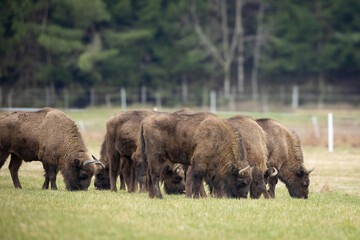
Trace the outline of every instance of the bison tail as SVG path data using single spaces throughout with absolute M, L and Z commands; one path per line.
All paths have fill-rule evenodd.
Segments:
M 141 126 L 141 131 L 140 135 L 141 147 L 141 160 L 142 158 L 141 165 L 141 176 L 145 176 L 147 175 L 147 171 L 148 165 L 147 158 L 145 152 L 145 148 L 146 146 L 144 136 L 144 131 L 142 123 Z

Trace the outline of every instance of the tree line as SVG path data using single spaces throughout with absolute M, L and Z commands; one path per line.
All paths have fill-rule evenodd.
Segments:
M 48 87 L 55 91 L 66 88 L 115 87 L 134 87 L 169 88 L 182 85 L 189 86 L 194 88 L 205 85 L 209 88 L 220 90 L 227 96 L 233 93 L 251 92 L 254 99 L 258 97 L 259 89 L 273 86 L 277 84 L 289 85 L 294 84 L 309 85 L 321 93 L 329 83 L 340 88 L 347 86 L 359 92 L 360 58 L 360 2 L 355 0 L 163 0 L 4 0 L 0 4 L 0 43 L 0 85 L 7 87 L 21 87 L 25 88 Z

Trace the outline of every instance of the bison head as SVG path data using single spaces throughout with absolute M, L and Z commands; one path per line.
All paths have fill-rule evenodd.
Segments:
M 166 193 L 169 194 L 183 194 L 185 190 L 185 185 L 184 176 L 185 176 L 183 168 L 182 169 L 181 164 L 177 164 L 173 166 L 167 164 L 163 167 L 161 175 L 161 179 L 164 183 L 164 188 Z
M 250 197 L 254 199 L 260 198 L 261 194 L 264 193 L 264 194 L 267 193 L 266 189 L 266 185 L 263 172 L 257 167 L 255 166 L 252 171 L 252 181 L 250 185 Z
M 108 165 L 104 167 L 103 166 L 99 166 L 95 171 L 95 176 L 94 187 L 98 190 L 109 190 L 110 188 L 110 180 L 109 171 L 109 167 Z
M 252 170 L 250 167 L 250 165 L 242 169 L 237 168 L 235 165 L 232 165 L 231 173 L 229 177 L 225 180 L 225 184 L 224 189 L 227 196 L 227 197 L 232 198 L 247 198 L 247 195 L 250 189 L 250 184 L 252 181 Z
M 308 197 L 310 180 L 309 179 L 309 175 L 314 169 L 307 170 L 302 166 L 301 166 L 297 169 L 293 170 L 289 173 L 286 173 L 279 175 L 280 180 L 281 180 L 285 183 L 291 197 L 298 198 L 303 198 L 307 199 Z M 290 173 L 290 176 L 285 176 L 284 174 L 289 175 Z
M 91 165 L 87 165 L 83 163 L 78 159 L 74 159 L 73 165 L 63 174 L 66 187 L 67 190 L 74 191 L 83 190 L 87 190 L 91 182 L 91 179 L 94 174 L 94 167 Z

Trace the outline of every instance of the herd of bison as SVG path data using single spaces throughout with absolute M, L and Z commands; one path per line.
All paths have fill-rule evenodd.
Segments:
M 44 108 L 34 112 L 6 112 L 0 115 L 0 169 L 11 154 L 9 168 L 15 188 L 21 188 L 18 171 L 23 161 L 41 161 L 45 172 L 45 179 L 42 188 L 47 190 L 51 183 L 51 189 L 57 190 L 56 179 L 58 171 L 62 173 L 67 190 L 87 190 L 91 182 L 91 178 L 95 174 L 95 189 L 117 191 L 116 180 L 120 176 L 120 189 L 126 189 L 130 192 L 148 192 L 150 198 L 162 198 L 160 183 L 164 184 L 164 189 L 167 194 L 184 194 L 188 197 L 198 198 L 208 196 L 203 185 L 207 183 L 211 197 L 246 198 L 250 191 L 250 198 L 258 198 L 262 195 L 266 198 L 274 198 L 276 185 L 279 179 L 285 183 L 291 197 L 300 198 L 308 198 L 309 188 L 309 175 L 313 169 L 309 170 L 305 168 L 299 139 L 296 133 L 273 119 L 258 119 L 242 115 L 224 119 L 208 112 L 194 112 L 189 109 L 168 113 L 147 110 L 139 111 L 122 111 L 110 117 L 106 124 L 106 133 L 101 148 L 100 159 L 90 158 L 81 135 L 75 123 L 64 112 L 51 108 Z

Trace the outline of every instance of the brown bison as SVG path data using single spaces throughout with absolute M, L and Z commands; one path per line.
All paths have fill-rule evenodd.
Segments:
M 273 173 L 269 173 L 271 170 L 267 168 L 266 161 L 267 163 L 268 154 L 267 150 L 266 143 L 265 133 L 255 120 L 247 116 L 238 115 L 227 119 L 232 126 L 238 130 L 243 138 L 243 141 L 246 153 L 247 160 L 253 168 L 252 173 L 252 182 L 250 186 L 250 194 L 251 198 L 259 198 L 263 194 L 265 198 L 270 198 L 266 188 L 266 181 L 269 176 L 274 177 Z
M 95 176 L 94 187 L 98 190 L 109 190 L 110 188 L 109 164 L 109 160 L 106 154 L 106 141 L 104 140 L 101 147 L 100 154 L 100 162 L 103 164 L 101 165 L 95 169 Z M 120 177 L 120 190 L 125 190 L 125 183 L 123 175 L 121 171 L 121 169 L 118 174 Z
M 310 180 L 309 179 L 309 175 L 314 169 L 308 170 L 304 167 L 304 161 L 299 138 L 295 132 L 290 130 L 276 121 L 271 119 L 257 119 L 257 122 L 266 133 L 266 143 L 269 155 L 267 162 L 268 167 L 274 167 L 278 171 L 278 175 L 272 178 L 269 178 L 269 184 L 270 186 L 269 193 L 271 197 L 275 197 L 275 186 L 278 178 L 285 183 L 291 197 L 302 198 L 308 198 Z
M 185 188 L 184 177 L 184 171 L 182 167 L 178 164 L 167 163 L 163 168 L 161 175 L 161 181 L 163 182 L 165 191 L 168 194 L 180 194 L 184 193 Z M 95 178 L 94 185 L 97 190 L 110 190 L 109 162 L 106 156 L 106 144 L 105 140 L 102 144 L 100 153 L 101 155 L 100 162 L 104 164 L 96 168 L 95 173 Z M 121 184 L 120 189 L 125 191 L 125 181 L 120 170 L 119 176 L 120 174 L 120 182 Z
M 145 181 L 146 183 L 146 174 L 145 176 L 141 174 L 141 158 L 140 150 L 136 151 L 140 143 L 140 125 L 142 120 L 150 115 L 165 114 L 168 113 L 161 113 L 153 111 L 143 110 L 145 111 L 129 111 L 117 113 L 108 120 L 107 125 L 107 132 L 105 140 L 106 142 L 106 156 L 109 160 L 109 164 L 110 186 L 112 191 L 116 191 L 116 180 L 120 170 L 124 174 L 124 178 L 129 192 L 132 192 L 136 190 L 138 183 L 140 184 L 140 192 L 146 191 Z M 174 185 L 174 184 L 180 176 L 177 172 L 164 171 L 163 177 L 164 183 L 168 193 L 177 193 L 186 187 L 184 185 L 181 181 Z M 174 164 L 169 162 L 167 170 L 174 169 Z M 175 113 L 182 113 L 192 111 L 188 109 L 184 109 Z M 171 190 L 170 185 L 174 188 Z
M 198 113 L 194 114 L 173 114 L 153 115 L 146 118 L 142 121 L 141 134 L 141 151 L 143 159 L 143 163 L 147 163 L 147 178 L 150 198 L 162 198 L 162 196 L 159 185 L 162 164 L 167 159 L 174 163 L 179 163 L 192 166 L 191 170 L 187 178 L 191 179 L 194 191 L 194 198 L 199 198 L 200 185 L 204 179 L 218 193 L 218 197 L 238 198 L 247 196 L 251 180 L 251 171 L 245 158 L 245 153 L 243 148 L 241 148 L 241 139 L 238 132 L 225 120 L 220 118 L 213 114 L 209 113 Z M 186 196 L 191 197 L 192 193 L 191 189 L 186 188 Z
M 63 176 L 67 190 L 87 190 L 90 184 L 94 171 L 94 166 L 86 164 L 90 159 L 82 138 L 75 124 L 67 115 L 60 111 L 49 108 L 45 108 L 35 112 L 6 112 L 0 116 L 0 166 L 1 168 L 10 153 L 11 155 L 11 161 L 9 167 L 15 188 L 22 188 L 18 178 L 18 170 L 23 161 L 41 161 L 45 171 L 45 180 L 42 189 L 49 189 L 49 181 L 51 184 L 51 189 L 57 189 L 56 182 L 56 175 L 60 169 Z

